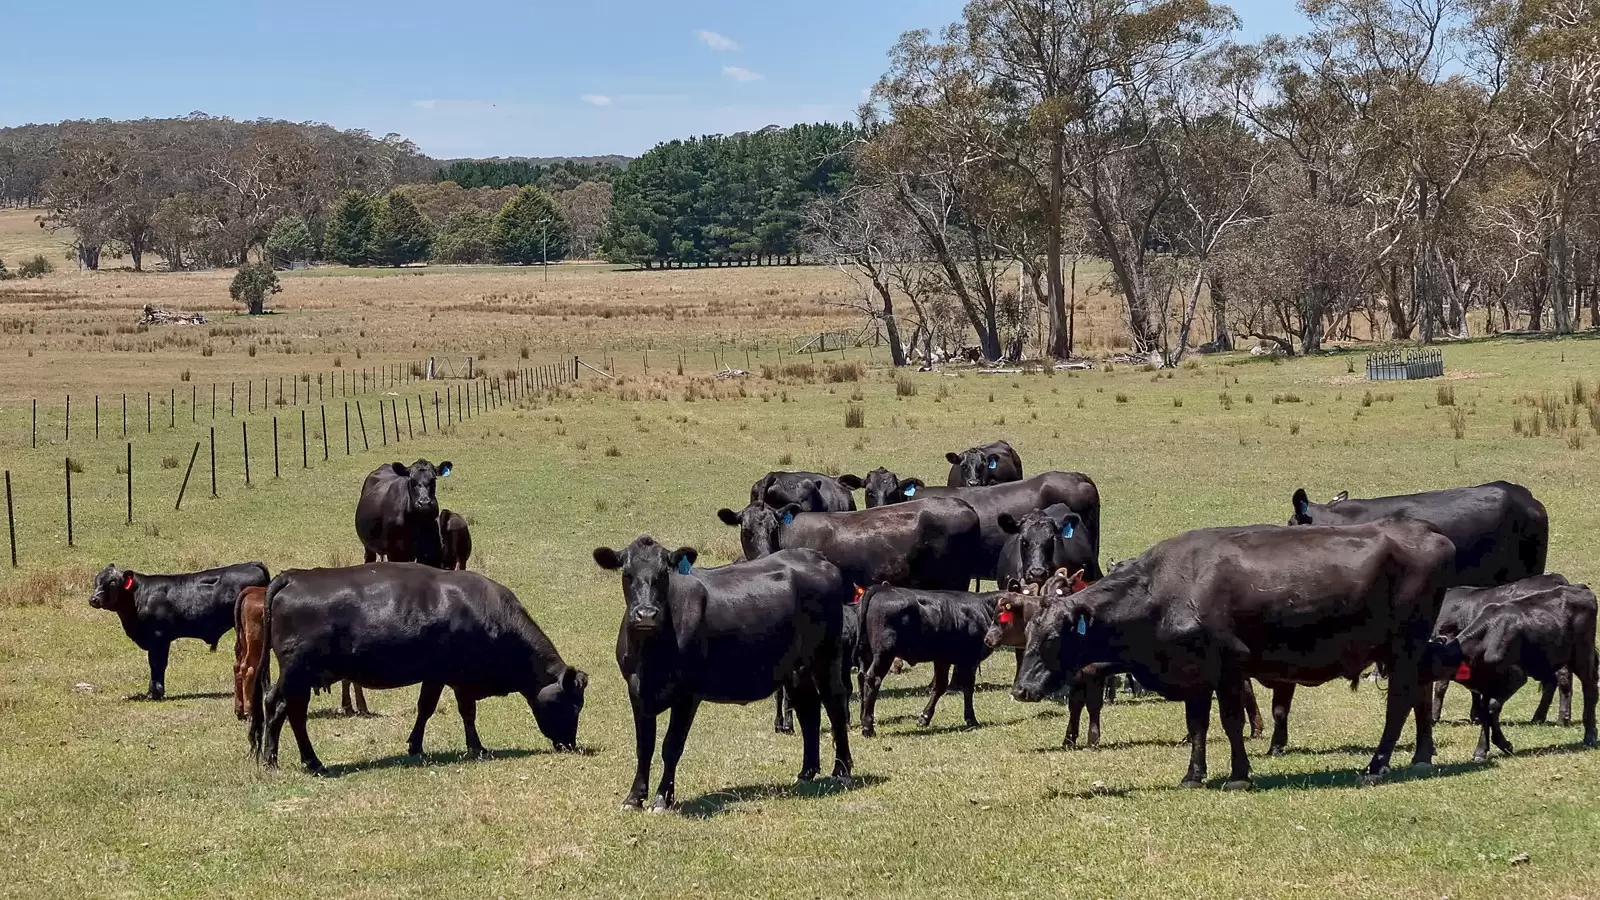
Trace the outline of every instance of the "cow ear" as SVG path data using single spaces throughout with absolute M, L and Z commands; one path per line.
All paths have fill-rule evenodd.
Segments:
M 836 479 L 841 486 L 852 491 L 864 488 L 864 479 L 849 473 L 840 476 Z
M 688 575 L 698 555 L 696 550 L 691 547 L 683 547 L 670 554 L 669 558 L 675 571 L 681 575 Z
M 1342 502 L 1348 499 L 1348 491 L 1342 491 L 1328 502 L 1331 504 Z
M 781 521 L 785 526 L 793 523 L 797 514 L 803 511 L 801 507 L 797 504 L 791 503 L 782 508 L 779 512 L 779 516 Z
M 403 464 L 398 462 L 394 462 L 390 464 L 391 471 L 396 475 L 400 477 L 409 477 L 409 469 Z
M 947 452 L 946 458 L 949 463 L 953 465 L 958 465 L 961 461 L 960 455 L 954 452 Z
M 593 557 L 595 561 L 602 569 L 615 570 L 622 568 L 622 560 L 615 550 L 605 547 L 598 547 L 593 550 Z
M 1020 531 L 1020 526 L 1014 516 L 1007 512 L 1001 512 L 997 518 L 996 522 L 1001 531 L 1007 534 L 1016 534 Z
M 821 481 L 812 479 L 803 483 L 807 494 L 814 493 L 820 494 L 822 484 Z
M 568 665 L 563 672 L 561 680 L 562 689 L 566 692 L 581 692 L 586 688 L 588 681 L 586 673 Z
M 453 470 L 453 464 L 448 460 L 441 463 L 436 469 L 441 477 L 449 477 Z
M 739 514 L 728 508 L 720 508 L 717 513 L 718 518 L 726 525 L 736 527 L 741 526 L 741 520 Z
M 1307 493 L 1303 488 L 1299 488 L 1295 492 L 1292 498 L 1292 504 L 1294 513 L 1297 519 L 1304 520 L 1308 520 L 1309 504 Z

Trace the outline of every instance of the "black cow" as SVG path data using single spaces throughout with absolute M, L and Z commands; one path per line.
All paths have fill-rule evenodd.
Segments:
M 1001 440 L 987 445 L 971 448 L 960 453 L 950 452 L 945 455 L 951 466 L 947 482 L 947 487 L 971 487 L 1019 481 L 1024 477 L 1020 457 L 1007 441 Z
M 982 525 L 982 555 L 976 566 L 984 579 L 994 579 L 1008 535 L 999 525 L 999 516 L 1005 512 L 1018 519 L 1033 511 L 1061 503 L 1081 517 L 1096 556 L 1100 548 L 1100 499 L 1096 485 L 1088 476 L 1074 472 L 1046 472 L 1021 481 L 978 487 L 949 488 L 927 487 L 918 479 L 901 479 L 893 473 L 881 468 L 868 474 L 863 481 L 869 509 L 913 499 L 953 498 L 968 502 L 978 514 Z
M 1081 571 L 1085 582 L 1098 581 L 1103 575 L 1092 543 L 1081 517 L 1064 504 L 1054 504 L 1045 509 L 1032 511 L 1018 518 L 1007 512 L 996 517 L 1001 531 L 1009 535 L 1003 547 L 995 578 L 1002 590 L 1019 590 L 1026 585 L 1042 585 L 1056 570 L 1065 569 L 1069 574 Z
M 1524 486 L 1500 481 L 1478 486 L 1368 499 L 1351 499 L 1343 492 L 1326 504 L 1309 503 L 1304 489 L 1298 489 L 1292 497 L 1293 516 L 1288 524 L 1340 525 L 1372 522 L 1398 514 L 1426 521 L 1456 546 L 1455 572 L 1448 586 L 1494 586 L 1544 573 L 1550 532 L 1545 508 Z
M 439 527 L 441 535 L 441 568 L 465 570 L 472 551 L 472 541 L 469 527 L 465 517 L 451 510 L 442 510 L 439 515 Z
M 804 472 L 774 472 L 768 473 L 752 485 L 750 503 L 764 503 L 777 509 L 794 503 L 809 512 L 843 512 L 857 509 L 852 491 L 862 487 L 862 482 L 855 476 L 847 474 L 836 478 L 818 473 Z
M 372 688 L 395 688 L 421 683 L 417 717 L 407 743 L 410 754 L 421 754 L 424 729 L 445 687 L 451 687 L 463 722 L 468 752 L 477 758 L 487 755 L 475 727 L 476 704 L 482 698 L 522 693 L 541 731 L 559 751 L 574 749 L 588 676 L 566 662 L 509 589 L 474 572 L 446 571 L 412 563 L 371 563 L 354 567 L 286 571 L 270 584 L 263 614 L 262 650 L 251 700 L 250 742 L 262 764 L 276 767 L 280 733 L 285 720 L 292 726 L 304 766 L 313 773 L 323 770 L 305 728 L 310 693 L 342 679 Z M 282 670 L 269 692 L 270 658 L 275 652 Z
M 271 580 L 265 565 L 257 561 L 192 573 L 168 575 L 143 574 L 108 563 L 96 576 L 90 602 L 91 607 L 117 612 L 126 635 L 148 655 L 150 677 L 147 698 L 160 701 L 165 695 L 164 677 L 172 641 L 184 638 L 200 639 L 214 652 L 221 637 L 234 627 L 234 606 L 244 587 L 265 585 Z
M 1355 678 L 1374 662 L 1390 674 L 1384 731 L 1363 780 L 1373 782 L 1383 777 L 1408 712 L 1415 712 L 1417 736 L 1413 765 L 1431 764 L 1434 748 L 1425 680 L 1435 666 L 1429 636 L 1451 573 L 1455 550 L 1450 541 L 1419 520 L 1403 518 L 1355 526 L 1290 528 L 1263 526 L 1193 530 L 1155 545 L 1139 559 L 1080 592 L 1051 603 L 1028 628 L 1026 656 L 1013 693 L 1020 701 L 1040 701 L 1086 665 L 1104 662 L 1131 670 L 1144 685 L 1171 699 L 1184 699 L 1193 746 L 1185 786 L 1201 786 L 1206 776 L 1205 746 L 1213 691 L 1219 698 L 1222 723 L 1233 749 L 1228 788 L 1246 788 L 1250 784 L 1243 729 L 1246 676 L 1269 684 L 1320 684 L 1336 678 Z
M 935 665 L 929 698 L 918 723 L 925 728 L 930 724 L 939 698 L 952 686 L 962 691 L 966 726 L 978 727 L 972 701 L 979 664 L 992 652 L 984 637 L 993 622 L 997 594 L 974 594 L 961 591 L 931 591 L 876 585 L 865 590 L 860 603 L 860 633 L 856 652 L 860 671 L 861 717 L 863 737 L 875 734 L 875 707 L 881 683 L 897 657 L 911 663 L 931 662 Z
M 1586 585 L 1558 584 L 1535 589 L 1520 583 L 1499 588 L 1505 599 L 1485 605 L 1472 623 L 1455 638 L 1462 659 L 1454 678 L 1483 698 L 1480 737 L 1473 759 L 1481 762 L 1487 757 L 1490 740 L 1508 755 L 1514 750 L 1500 728 L 1500 714 L 1504 703 L 1531 678 L 1549 684 L 1564 669 L 1583 684 L 1583 745 L 1592 749 L 1597 746 L 1596 717 L 1597 687 L 1596 620 L 1596 596 Z
M 806 513 L 793 504 L 778 510 L 764 504 L 753 504 L 738 512 L 725 508 L 717 511 L 721 522 L 740 529 L 741 543 L 746 559 L 757 559 L 779 550 L 802 548 L 815 549 L 841 570 L 849 585 L 865 587 L 881 583 L 932 589 L 961 589 L 980 573 L 973 567 L 981 546 L 981 529 L 977 513 L 966 502 L 950 499 L 934 499 L 854 512 L 832 513 Z
M 1567 578 L 1558 574 L 1545 574 L 1519 580 L 1507 585 L 1481 588 L 1459 587 L 1448 590 L 1434 628 L 1434 637 L 1453 638 L 1465 630 L 1489 604 L 1516 601 L 1525 597 L 1537 595 L 1568 584 Z M 1570 725 L 1572 692 L 1571 673 L 1562 668 L 1553 679 L 1542 683 L 1541 699 L 1531 720 L 1534 725 L 1546 723 L 1550 706 L 1558 689 L 1560 693 L 1560 725 Z M 1441 719 L 1445 697 L 1452 678 L 1447 676 L 1439 679 L 1434 686 L 1433 722 L 1438 723 Z M 1474 724 L 1481 722 L 1480 696 L 1473 693 L 1470 720 Z
M 436 489 L 437 477 L 448 477 L 453 467 L 448 460 L 436 466 L 424 459 L 419 459 L 408 467 L 398 462 L 381 465 L 364 480 L 356 511 L 355 523 L 357 533 L 364 547 L 366 563 L 382 559 L 392 562 L 415 562 L 437 567 L 441 566 L 443 556 Z
M 833 734 L 835 756 L 834 777 L 849 779 L 852 766 L 847 735 L 846 696 L 839 663 L 844 611 L 853 594 L 837 568 L 813 550 L 795 550 L 695 573 L 691 567 L 698 554 L 692 547 L 670 551 L 643 535 L 621 551 L 600 546 L 592 553 L 598 566 L 621 571 L 625 606 L 617 641 L 617 660 L 629 690 L 636 736 L 636 776 L 622 808 L 641 809 L 647 792 L 659 713 L 672 711 L 662 750 L 663 771 L 652 808 L 665 811 L 674 805 L 676 768 L 699 705 L 703 702 L 749 704 L 785 688 L 798 716 L 803 738 L 803 760 L 799 781 L 810 781 L 819 773 L 820 710 L 826 708 Z

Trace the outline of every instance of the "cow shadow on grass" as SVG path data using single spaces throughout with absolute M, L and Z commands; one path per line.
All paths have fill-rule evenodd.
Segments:
M 847 781 L 831 778 L 820 778 L 811 782 L 754 784 L 730 787 L 708 792 L 678 805 L 677 811 L 686 818 L 707 819 L 723 814 L 735 805 L 756 801 L 801 798 L 811 799 L 837 795 L 878 786 L 888 782 L 889 778 L 879 775 L 855 775 Z
M 941 725 L 919 726 L 896 730 L 883 736 L 902 737 L 916 737 L 935 736 L 993 728 L 1008 727 L 1030 721 L 1032 717 L 1014 717 L 1014 718 L 991 720 L 980 720 L 977 726 L 971 726 L 959 721 Z M 903 722 L 907 721 L 916 722 L 917 716 L 899 716 L 894 719 Z M 890 719 L 880 719 L 879 724 L 888 724 Z
M 557 753 L 552 749 L 509 748 L 489 751 L 489 756 L 477 760 L 461 751 L 426 752 L 418 755 L 400 754 L 328 765 L 321 775 L 326 778 L 337 778 L 369 771 L 428 768 L 435 766 L 492 763 L 496 761 L 551 755 Z
M 924 683 L 919 686 L 913 685 L 880 688 L 879 698 L 903 698 L 915 696 L 925 698 L 930 692 L 930 683 Z M 974 694 L 981 694 L 1011 690 L 1011 685 L 1001 685 L 990 683 L 979 683 L 974 690 Z M 960 690 L 948 690 L 945 697 L 954 696 L 959 700 Z
M 1253 775 L 1254 789 L 1258 791 L 1288 788 L 1362 788 L 1362 772 L 1350 768 L 1309 773 L 1278 773 Z M 1393 769 L 1384 776 L 1382 784 L 1394 784 L 1412 781 L 1451 777 L 1480 771 L 1494 766 L 1494 761 L 1485 763 L 1463 762 L 1438 764 L 1420 769 L 1412 766 L 1403 766 Z M 1218 778 L 1207 783 L 1220 785 L 1224 779 Z
M 124 700 L 132 702 L 154 702 L 158 703 L 170 701 L 195 700 L 210 700 L 233 699 L 235 695 L 231 692 L 204 692 L 170 693 L 165 694 L 163 699 L 159 701 L 152 701 L 147 691 L 126 696 Z
M 389 718 L 386 714 L 378 712 L 355 713 L 347 713 L 336 707 L 326 707 L 307 712 L 307 719 L 340 720 L 349 720 L 353 721 L 367 719 L 376 719 Z

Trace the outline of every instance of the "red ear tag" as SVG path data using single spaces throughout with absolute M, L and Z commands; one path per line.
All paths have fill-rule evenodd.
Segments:
M 852 604 L 859 604 L 865 592 L 865 588 L 858 585 L 855 588 Z
M 1084 590 L 1088 587 L 1088 583 L 1084 579 L 1081 572 L 1075 574 L 1071 586 L 1071 592 L 1076 593 Z
M 1471 678 L 1471 669 L 1467 662 L 1462 662 L 1458 667 L 1454 676 L 1454 680 L 1458 682 L 1465 682 Z
M 131 573 L 127 575 L 123 586 L 124 590 L 131 591 L 135 588 L 135 581 L 134 577 Z
M 1014 615 L 1011 609 L 1007 608 L 1000 611 L 998 615 L 998 622 L 1004 625 L 1008 625 L 1012 623 L 1014 619 Z

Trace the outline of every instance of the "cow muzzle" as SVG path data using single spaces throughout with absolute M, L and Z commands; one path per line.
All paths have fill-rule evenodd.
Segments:
M 645 634 L 652 634 L 661 630 L 663 626 L 663 618 L 659 610 L 654 608 L 644 608 L 635 610 L 630 614 L 628 623 L 630 630 Z
M 102 609 L 106 608 L 104 591 L 96 591 L 89 599 L 90 606 L 95 609 Z
M 1038 702 L 1042 700 L 1044 696 L 1044 691 L 1035 686 L 1018 684 L 1014 687 L 1012 693 L 1014 699 L 1021 702 Z

